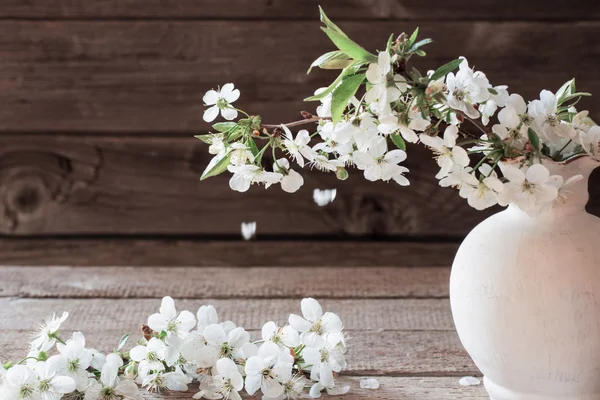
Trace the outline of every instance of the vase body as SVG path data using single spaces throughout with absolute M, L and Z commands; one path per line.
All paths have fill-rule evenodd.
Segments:
M 555 164 L 548 166 L 553 175 L 563 175 L 565 179 L 576 174 L 584 174 L 584 179 L 573 185 L 571 195 L 566 201 L 536 216 L 531 216 L 512 205 L 478 225 L 467 237 L 458 251 L 452 269 L 450 285 L 451 306 L 455 323 L 461 342 L 483 374 L 485 386 L 492 400 L 600 400 L 600 219 L 585 212 L 588 178 L 597 163 L 588 157 L 568 164 Z

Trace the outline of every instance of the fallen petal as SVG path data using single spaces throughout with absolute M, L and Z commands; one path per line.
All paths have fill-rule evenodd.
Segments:
M 379 383 L 377 379 L 373 378 L 365 378 L 360 381 L 360 388 L 363 389 L 378 389 L 379 387 Z
M 470 376 L 466 376 L 468 377 L 464 377 L 459 380 L 459 384 L 462 386 L 477 386 L 481 384 L 481 383 L 480 379 Z

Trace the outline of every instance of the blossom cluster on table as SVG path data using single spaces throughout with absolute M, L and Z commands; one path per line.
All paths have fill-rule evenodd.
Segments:
M 330 394 L 345 394 L 350 386 L 337 383 L 335 376 L 346 367 L 345 357 L 347 336 L 339 315 L 324 311 L 316 299 L 308 298 L 301 301 L 302 315 L 290 314 L 288 324 L 281 326 L 270 320 L 262 327 L 260 340 L 252 342 L 250 332 L 230 321 L 220 321 L 216 309 L 210 305 L 201 307 L 195 315 L 189 311 L 177 312 L 172 298 L 164 297 L 159 312 L 150 316 L 142 329 L 143 335 L 129 351 L 123 350 L 130 336 L 123 336 L 113 352 L 105 354 L 88 346 L 82 332 L 74 332 L 70 338 L 63 340 L 59 331 L 61 324 L 68 318 L 68 313 L 46 319 L 34 336 L 29 354 L 17 363 L 9 362 L 0 367 L 0 398 L 4 400 L 102 400 L 141 399 L 138 384 L 150 392 L 173 391 L 186 391 L 193 382 L 199 389 L 190 396 L 196 399 L 241 399 L 240 393 L 244 390 L 251 395 L 262 393 L 262 400 L 296 399 L 307 389 L 310 397 L 318 398 L 324 390 Z
M 574 106 L 586 93 L 576 91 L 574 80 L 569 81 L 555 93 L 543 89 L 539 98 L 528 103 L 517 93 L 509 93 L 507 85 L 493 86 L 483 72 L 474 70 L 465 58 L 461 57 L 425 74 L 407 66 L 412 57 L 425 56 L 423 49 L 432 40 L 418 38 L 418 29 L 411 35 L 390 36 L 384 51 L 372 54 L 353 41 L 321 11 L 322 29 L 338 48 L 318 58 L 310 68 L 342 69 L 337 79 L 328 88 L 320 88 L 306 101 L 321 101 L 315 114 L 303 112 L 303 120 L 284 124 L 266 125 L 260 116 L 248 114 L 232 105 L 241 95 L 231 82 L 206 93 L 203 100 L 208 107 L 204 114 L 204 121 L 212 122 L 221 115 L 227 121 L 214 124 L 215 133 L 196 136 L 210 145 L 208 151 L 215 156 L 202 175 L 202 179 L 230 171 L 230 188 L 245 193 L 253 183 L 268 187 L 278 183 L 285 192 L 296 192 L 305 183 L 299 169 L 307 167 L 334 173 L 341 181 L 349 177 L 347 167 L 357 167 L 369 181 L 393 181 L 402 186 L 410 185 L 403 164 L 407 157 L 406 143 L 421 143 L 432 150 L 440 168 L 436 176 L 441 186 L 454 186 L 471 206 L 480 210 L 496 205 L 515 204 L 526 212 L 536 213 L 566 199 L 571 186 L 583 177 L 552 175 L 546 165 L 553 163 L 566 163 L 580 157 L 593 157 L 600 161 L 600 129 L 585 111 L 578 111 Z M 308 124 L 312 127 L 293 133 L 291 129 Z M 269 163 L 265 162 L 265 153 L 271 156 Z M 497 123 L 489 123 L 494 117 Z

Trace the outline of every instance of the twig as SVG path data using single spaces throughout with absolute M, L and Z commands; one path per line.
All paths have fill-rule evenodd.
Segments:
M 315 116 L 311 116 L 310 118 L 296 121 L 288 123 L 276 125 L 268 124 L 262 124 L 261 127 L 269 129 L 274 129 L 280 127 L 281 125 L 285 125 L 287 127 L 292 127 L 299 126 L 324 120 L 331 120 L 331 118 L 326 118 Z

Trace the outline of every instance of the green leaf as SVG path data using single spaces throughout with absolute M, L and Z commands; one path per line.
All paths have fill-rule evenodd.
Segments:
M 414 51 L 414 55 L 415 54 L 422 57 L 426 56 L 426 52 L 423 52 L 425 51 L 419 49 L 419 50 Z
M 130 334 L 125 334 L 120 340 L 117 346 L 116 350 L 117 352 L 121 350 L 124 347 L 128 340 L 130 336 Z
M 386 51 L 389 53 L 394 42 L 394 34 L 392 33 L 389 38 L 386 47 Z
M 218 155 L 213 158 L 202 174 L 200 180 L 203 180 L 210 177 L 218 175 L 224 172 L 227 168 L 230 163 L 231 155 L 231 151 L 228 151 L 227 153 L 220 157 Z
M 540 141 L 539 137 L 535 131 L 531 128 L 528 128 L 528 136 L 529 140 L 534 148 L 537 150 L 540 150 Z
M 212 127 L 219 132 L 223 133 L 228 132 L 237 126 L 237 122 L 221 122 L 214 124 Z
M 333 91 L 346 76 L 354 74 L 364 63 L 360 61 L 355 61 L 349 66 L 343 69 L 342 71 L 333 83 L 325 90 L 317 95 L 312 96 L 303 100 L 307 102 L 314 101 L 318 101 L 324 98 L 333 92 Z
M 496 89 L 492 88 L 488 88 L 488 92 L 493 95 L 498 95 L 498 91 Z
M 410 49 L 408 50 L 411 52 L 416 52 L 416 50 L 425 45 L 432 43 L 434 41 L 431 39 L 427 38 L 422 40 L 412 45 Z
M 391 139 L 397 148 L 405 151 L 406 149 L 406 144 L 404 140 L 400 134 L 396 133 L 391 135 Z
M 342 69 L 352 64 L 352 60 L 348 58 L 346 54 L 340 51 L 333 51 L 324 54 L 315 60 L 311 65 L 307 72 L 308 75 L 314 67 L 318 67 L 322 69 Z
M 246 144 L 252 153 L 256 158 L 257 154 L 258 156 L 259 150 L 255 142 L 252 138 L 248 138 Z
M 194 137 L 198 139 L 207 144 L 212 144 L 212 138 L 215 136 L 211 134 L 204 134 L 202 135 L 194 135 Z
M 561 101 L 558 102 L 559 105 L 564 103 L 575 98 L 580 97 L 587 97 L 592 96 L 592 94 L 587 92 L 576 92 L 578 93 L 574 93 L 566 97 Z
M 371 63 L 377 62 L 377 57 L 367 51 L 355 42 L 346 36 L 330 28 L 324 28 L 320 28 L 325 32 L 330 39 L 338 48 L 340 50 L 346 54 L 351 58 L 358 61 L 363 61 Z
M 563 84 L 558 90 L 555 95 L 558 100 L 559 104 L 565 101 L 564 99 L 572 94 L 575 90 L 575 79 L 571 79 Z
M 328 18 L 321 6 L 319 6 L 320 16 L 320 20 L 326 27 L 331 29 L 344 36 L 347 37 L 347 35 L 335 24 Z
M 411 36 L 410 37 L 408 44 L 409 44 L 409 47 L 413 45 L 415 42 L 418 36 L 419 31 L 419 27 L 417 27 L 413 32 Z
M 436 80 L 441 78 L 445 76 L 449 73 L 453 71 L 460 66 L 460 64 L 464 61 L 461 59 L 456 59 L 439 67 L 431 76 L 430 79 L 432 80 Z
M 350 99 L 355 95 L 365 78 L 364 74 L 349 76 L 343 80 L 341 84 L 333 91 L 331 107 L 332 121 L 335 123 L 339 121 Z

